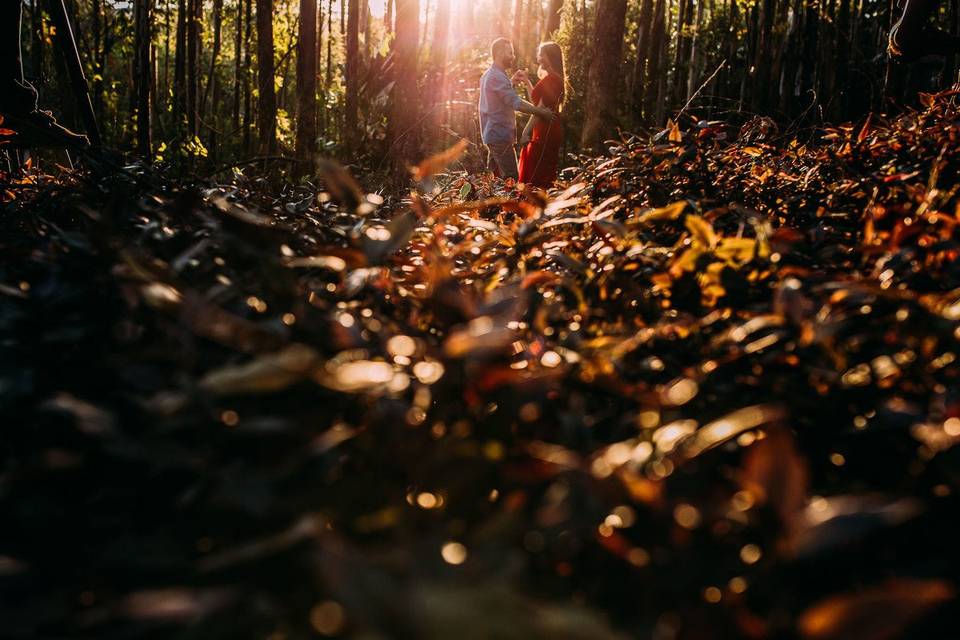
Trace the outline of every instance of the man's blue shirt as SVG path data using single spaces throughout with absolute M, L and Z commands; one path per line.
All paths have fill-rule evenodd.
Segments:
M 479 112 L 482 141 L 486 144 L 514 144 L 516 140 L 516 112 L 521 103 L 521 99 L 514 89 L 510 80 L 504 70 L 492 64 L 481 78 L 480 87 Z

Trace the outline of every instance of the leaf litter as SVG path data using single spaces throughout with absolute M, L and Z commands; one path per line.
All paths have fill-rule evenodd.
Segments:
M 274 189 L 237 171 L 231 184 L 179 185 L 154 169 L 0 177 L 5 180 L 0 293 L 0 401 L 5 433 L 0 481 L 0 605 L 5 635 L 93 637 L 426 637 L 882 638 L 935 636 L 958 615 L 956 525 L 960 431 L 960 270 L 957 266 L 960 115 L 952 93 L 929 97 L 923 109 L 785 138 L 760 119 L 736 131 L 721 122 L 673 122 L 663 135 L 617 143 L 605 159 L 582 158 L 550 195 L 443 169 L 464 151 L 462 144 L 426 160 L 412 171 L 424 190 L 401 196 L 370 192 L 332 162 L 319 165 L 317 183 Z

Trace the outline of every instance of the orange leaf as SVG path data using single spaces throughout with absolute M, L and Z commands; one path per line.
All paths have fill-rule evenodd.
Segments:
M 453 146 L 443 151 L 433 155 L 424 160 L 416 167 L 412 171 L 414 179 L 421 181 L 442 170 L 447 166 L 458 159 L 465 151 L 469 143 L 466 139 L 461 139 Z
M 902 578 L 850 593 L 834 595 L 813 605 L 799 617 L 798 626 L 802 636 L 809 640 L 891 640 L 902 635 L 903 631 L 914 621 L 936 606 L 953 598 L 955 594 L 953 587 L 947 583 L 939 580 L 923 580 Z
M 678 124 L 672 121 L 673 120 L 668 120 L 668 125 L 669 133 L 668 138 L 669 142 L 678 143 L 682 141 L 682 135 L 679 128 Z
M 523 280 L 521 287 L 523 289 L 527 289 L 541 285 L 554 282 L 560 279 L 558 275 L 552 272 L 541 270 L 527 274 Z
M 857 137 L 857 144 L 862 143 L 866 138 L 870 132 L 871 128 L 872 114 L 868 114 L 867 118 Z

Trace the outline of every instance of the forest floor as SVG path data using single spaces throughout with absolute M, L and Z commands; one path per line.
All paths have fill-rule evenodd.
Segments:
M 0 636 L 7 638 L 591 638 L 932 638 L 960 614 L 954 580 L 960 573 L 957 520 L 960 485 L 960 275 L 958 234 L 960 113 L 953 94 L 929 97 L 923 110 L 810 132 L 800 141 L 758 118 L 737 131 L 718 123 L 683 123 L 651 141 L 634 140 L 567 173 L 564 186 L 548 196 L 442 170 L 450 156 L 421 164 L 420 191 L 408 200 L 363 193 L 343 170 L 321 166 L 319 185 L 271 189 L 239 172 L 229 184 L 181 184 L 148 167 L 6 176 L 0 263 Z

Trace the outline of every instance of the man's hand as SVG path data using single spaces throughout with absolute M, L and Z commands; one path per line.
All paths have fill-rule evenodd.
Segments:
M 528 75 L 526 71 L 522 69 L 515 71 L 510 81 L 514 83 L 521 82 L 526 82 L 529 80 Z
M 542 118 L 549 122 L 557 120 L 558 116 L 551 110 L 547 108 L 538 107 L 537 115 Z
M 529 143 L 531 138 L 529 133 L 525 131 L 521 133 L 519 138 L 519 142 L 518 142 L 520 146 L 525 146 Z

